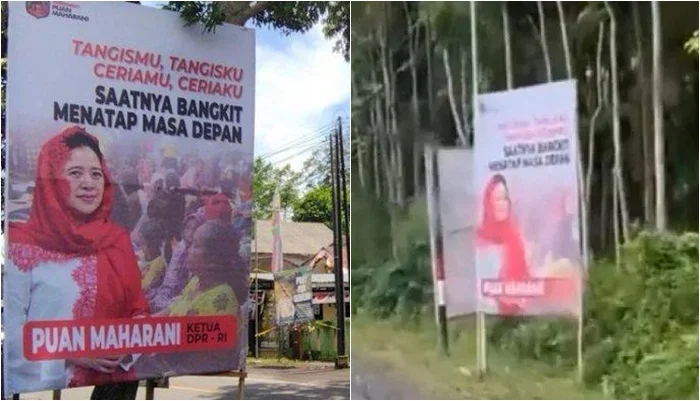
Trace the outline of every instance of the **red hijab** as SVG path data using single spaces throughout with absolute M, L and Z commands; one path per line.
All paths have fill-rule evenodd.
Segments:
M 524 245 L 520 234 L 513 219 L 511 207 L 509 203 L 509 210 L 507 218 L 500 221 L 496 219 L 494 207 L 492 200 L 493 192 L 498 184 L 506 186 L 505 179 L 500 175 L 495 175 L 488 183 L 485 190 L 483 200 L 483 207 L 484 213 L 481 225 L 477 230 L 477 236 L 480 241 L 490 244 L 495 244 L 503 246 L 504 252 L 504 256 L 502 265 L 499 274 L 500 280 L 525 280 L 529 279 L 529 275 L 525 257 Z
M 114 194 L 114 186 L 106 168 L 105 161 L 101 161 L 105 184 L 102 204 L 84 221 L 78 219 L 67 201 L 70 191 L 70 185 L 62 175 L 62 171 L 71 154 L 71 150 L 65 142 L 66 138 L 77 133 L 84 133 L 99 142 L 81 127 L 75 126 L 66 129 L 43 144 L 39 154 L 35 187 L 29 220 L 25 223 L 10 223 L 9 237 L 11 244 L 23 244 L 35 246 L 43 250 L 77 257 L 97 256 L 97 288 L 94 307 L 75 314 L 74 318 L 122 318 L 148 314 L 148 304 L 141 289 L 139 269 L 128 233 L 122 228 L 109 220 Z M 42 262 L 41 257 L 34 262 Z M 35 267 L 35 263 L 26 268 Z

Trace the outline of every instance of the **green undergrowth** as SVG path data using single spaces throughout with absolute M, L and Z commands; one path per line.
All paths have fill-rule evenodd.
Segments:
M 585 390 L 571 381 L 577 370 L 577 321 L 551 318 L 513 319 L 490 318 L 488 322 L 489 360 L 492 372 L 483 383 L 492 383 L 488 389 L 458 371 L 458 366 L 473 368 L 475 339 L 467 323 L 450 323 L 452 357 L 441 359 L 435 351 L 435 323 L 430 316 L 434 310 L 427 229 L 423 219 L 413 217 L 418 212 L 408 209 L 391 228 L 396 257 L 380 253 L 386 233 L 374 242 L 375 252 L 381 259 L 365 255 L 356 262 L 354 251 L 352 269 L 353 347 L 364 347 L 382 357 L 394 361 L 399 368 L 428 375 L 427 381 L 440 383 L 435 391 L 445 391 L 443 397 L 514 398 L 584 398 L 590 393 L 611 398 L 680 399 L 698 399 L 698 233 L 664 234 L 643 232 L 623 248 L 623 256 L 619 268 L 611 260 L 596 260 L 589 269 L 584 311 L 583 353 Z M 499 390 L 499 378 L 507 379 L 512 372 L 528 379 L 512 381 L 519 389 Z M 550 384 L 548 392 L 538 389 L 545 377 Z M 444 382 L 442 375 L 452 375 L 455 381 Z M 370 235 L 362 240 L 371 244 L 374 239 Z
M 428 316 L 412 321 L 411 328 L 407 330 L 405 322 L 397 318 L 378 320 L 372 316 L 361 312 L 353 317 L 353 357 L 379 361 L 386 367 L 381 373 L 398 379 L 412 386 L 418 396 L 428 399 L 600 399 L 604 397 L 600 392 L 580 386 L 571 371 L 562 372 L 549 365 L 540 362 L 519 360 L 496 349 L 488 349 L 488 373 L 480 379 L 475 371 L 476 357 L 475 329 L 470 319 L 450 323 L 450 347 L 449 356 L 444 355 L 438 347 L 434 321 Z

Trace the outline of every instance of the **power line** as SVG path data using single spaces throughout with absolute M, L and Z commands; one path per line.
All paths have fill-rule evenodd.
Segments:
M 279 147 L 259 156 L 259 157 L 263 158 L 267 158 L 272 155 L 277 154 L 298 145 L 307 140 L 314 139 L 318 137 L 327 133 L 327 131 L 333 127 L 332 122 L 326 125 L 316 129 L 313 131 L 296 138 L 293 140 L 284 144 Z
M 322 146 L 326 146 L 328 142 L 328 137 L 326 137 L 316 143 L 308 145 L 298 152 L 294 154 L 279 160 L 271 162 L 270 163 L 274 165 L 278 165 L 288 160 L 292 159 L 310 151 L 314 151 L 322 149 Z M 349 133 L 342 136 L 344 141 L 350 139 Z
M 321 142 L 308 146 L 302 150 L 294 154 L 277 161 L 271 162 L 271 164 L 276 165 L 278 165 L 296 157 L 303 155 L 305 153 L 319 149 L 323 146 L 328 142 L 328 138 L 321 141 Z
M 269 159 L 280 154 L 285 153 L 289 151 L 295 150 L 303 146 L 306 146 L 312 143 L 317 142 L 320 140 L 324 140 L 325 135 L 318 135 L 318 136 L 305 140 L 295 144 L 273 152 L 272 152 L 260 157 L 264 160 Z

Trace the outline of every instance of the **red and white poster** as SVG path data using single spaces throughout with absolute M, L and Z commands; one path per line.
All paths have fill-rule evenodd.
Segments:
M 488 314 L 509 315 L 574 315 L 579 314 L 582 264 L 579 235 L 577 168 L 578 147 L 577 142 L 576 81 L 563 81 L 504 92 L 485 94 L 478 97 L 479 107 L 474 148 L 474 233 L 478 310 Z
M 3 376 L 5 393 L 10 394 L 188 374 L 228 371 L 244 367 L 246 355 L 249 291 L 255 84 L 255 31 L 226 24 L 207 34 L 198 26 L 186 27 L 177 13 L 120 2 L 13 2 L 9 3 L 7 121 L 6 250 L 3 278 Z

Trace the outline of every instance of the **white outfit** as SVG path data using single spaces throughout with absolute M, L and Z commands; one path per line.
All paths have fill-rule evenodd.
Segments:
M 3 282 L 4 292 L 3 329 L 5 335 L 3 355 L 4 369 L 5 391 L 9 394 L 67 387 L 72 375 L 72 367 L 66 365 L 65 360 L 29 361 L 23 356 L 23 325 L 29 321 L 73 319 L 92 314 L 94 310 L 97 284 L 96 277 L 96 256 L 78 257 L 47 251 L 35 246 L 23 244 L 10 244 Z

